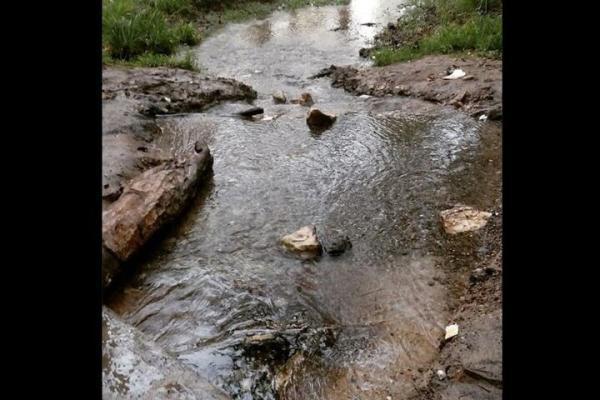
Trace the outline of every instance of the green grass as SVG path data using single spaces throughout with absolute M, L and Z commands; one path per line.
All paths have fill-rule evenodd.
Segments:
M 493 0 L 413 0 L 413 9 L 398 23 L 397 28 L 403 38 L 408 38 L 396 46 L 384 42 L 390 39 L 383 36 L 373 55 L 376 66 L 382 66 L 414 59 L 430 54 L 473 53 L 490 57 L 500 57 L 502 50 L 502 30 L 501 1 Z
M 157 0 L 146 2 L 139 0 L 105 0 L 103 12 L 103 37 L 104 47 L 111 58 L 127 61 L 146 53 L 151 53 L 159 55 L 168 55 L 173 54 L 179 45 L 184 44 L 192 45 L 199 42 L 198 30 L 193 25 L 172 14 L 165 14 L 164 9 L 168 9 L 164 4 L 179 3 L 183 0 Z M 163 8 L 159 8 L 158 4 L 162 4 Z M 191 0 L 185 0 L 189 5 Z

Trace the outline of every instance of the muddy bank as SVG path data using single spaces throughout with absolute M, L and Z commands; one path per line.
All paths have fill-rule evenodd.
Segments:
M 368 95 L 380 97 L 388 95 L 412 97 L 439 104 L 452 106 L 475 117 L 485 114 L 490 119 L 502 119 L 502 61 L 478 58 L 459 58 L 443 55 L 423 57 L 417 60 L 380 67 L 372 67 L 360 69 L 349 66 L 345 67 L 333 66 L 319 75 L 330 75 L 333 87 L 343 88 L 347 91 L 356 95 Z M 458 79 L 443 79 L 454 68 L 462 69 L 467 75 Z
M 495 257 L 473 270 L 469 276 L 469 286 L 461 297 L 461 301 L 452 321 L 458 324 L 460 330 L 459 335 L 441 346 L 440 354 L 428 372 L 421 377 L 420 383 L 421 387 L 420 394 L 412 398 L 426 400 L 475 399 L 502 399 L 502 256 L 499 252 Z

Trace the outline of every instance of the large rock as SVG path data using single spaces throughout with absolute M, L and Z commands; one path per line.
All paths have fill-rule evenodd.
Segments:
M 454 234 L 478 230 L 485 226 L 492 214 L 488 212 L 476 210 L 473 207 L 457 205 L 451 209 L 443 211 L 440 214 L 445 231 L 449 234 Z
M 304 258 L 313 258 L 319 256 L 321 253 L 321 245 L 317 237 L 315 225 L 310 225 L 301 228 L 297 231 L 291 234 L 284 236 L 281 241 L 285 248 L 299 255 Z
M 335 122 L 337 117 L 332 114 L 328 114 L 324 113 L 318 109 L 313 107 L 310 110 L 307 115 L 306 120 L 308 126 L 313 129 L 325 129 L 331 126 Z
M 195 147 L 186 157 L 176 160 L 169 161 L 148 170 L 130 181 L 119 198 L 106 209 L 103 214 L 103 244 L 107 252 L 121 263 L 128 261 L 147 243 L 150 238 L 164 226 L 172 221 L 184 208 L 195 194 L 201 178 L 206 170 L 212 165 L 212 159 L 208 147 L 200 143 L 196 143 Z M 111 281 L 118 268 L 110 267 L 103 257 L 103 269 L 105 285 Z
M 224 400 L 229 398 L 222 390 L 212 385 L 205 379 L 192 370 L 182 364 L 176 359 L 146 337 L 143 333 L 121 321 L 110 309 L 103 307 L 102 318 L 102 391 L 104 400 L 140 399 L 149 400 L 177 399 L 184 400 Z

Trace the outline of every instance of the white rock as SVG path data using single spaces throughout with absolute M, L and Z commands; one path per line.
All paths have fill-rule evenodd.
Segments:
M 282 244 L 289 250 L 307 256 L 315 256 L 320 254 L 321 250 L 321 245 L 318 240 L 316 233 L 316 229 L 314 225 L 310 225 L 301 228 L 297 231 L 291 234 L 284 236 L 281 240 Z
M 451 209 L 442 211 L 440 214 L 445 231 L 449 234 L 454 234 L 478 230 L 485 226 L 492 214 L 488 212 L 476 210 L 472 207 L 458 205 Z
M 445 371 L 441 370 L 437 370 L 436 373 L 437 375 L 440 380 L 444 380 L 446 378 L 446 374 Z
M 453 324 L 448 326 L 447 326 L 445 330 L 445 340 L 447 340 L 457 335 L 458 335 L 459 329 L 457 324 Z

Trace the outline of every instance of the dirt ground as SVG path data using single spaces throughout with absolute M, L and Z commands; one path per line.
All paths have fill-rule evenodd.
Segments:
M 352 67 L 332 66 L 325 74 L 330 75 L 333 87 L 340 87 L 351 93 L 358 95 L 368 95 L 380 97 L 390 95 L 416 98 L 439 104 L 452 106 L 477 118 L 484 114 L 491 120 L 502 120 L 502 61 L 474 57 L 464 58 L 445 55 L 435 55 L 407 62 L 381 67 L 372 67 L 360 70 Z M 462 69 L 466 75 L 462 78 L 451 80 L 443 78 L 456 68 Z

